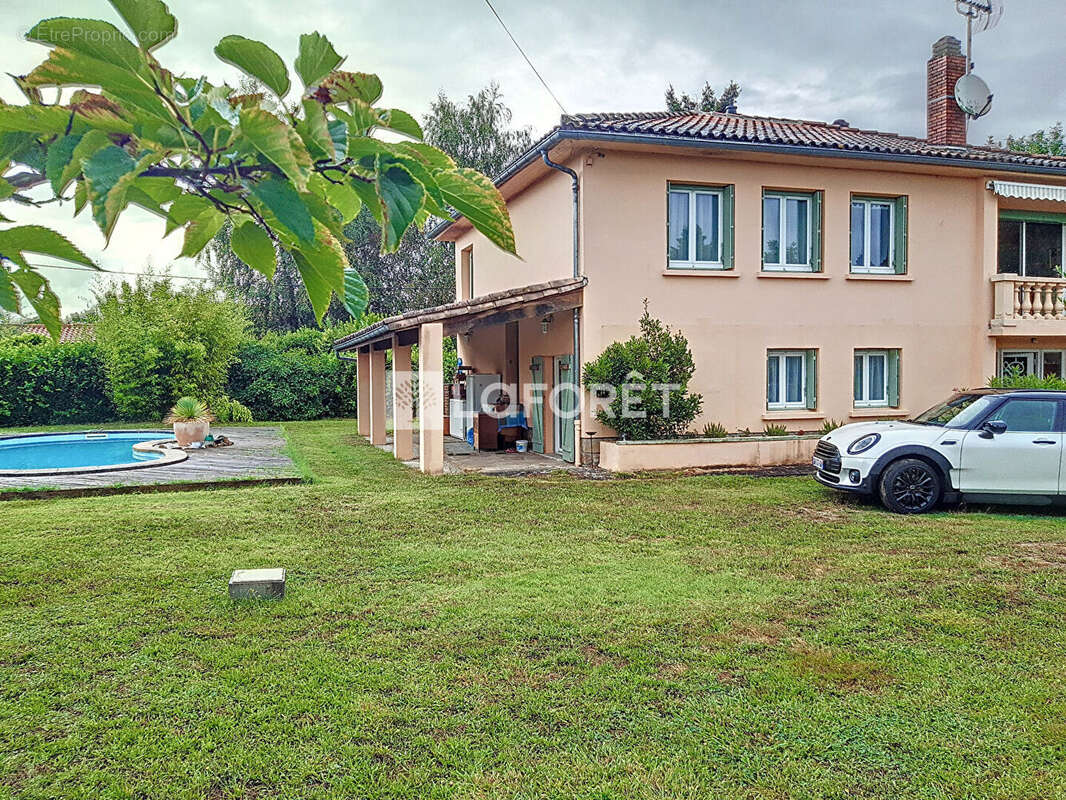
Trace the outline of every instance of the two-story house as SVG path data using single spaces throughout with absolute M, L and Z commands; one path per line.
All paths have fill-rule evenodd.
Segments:
M 362 408 L 383 406 L 384 349 L 423 340 L 435 352 L 439 337 L 456 333 L 463 363 L 504 377 L 534 414 L 535 448 L 573 461 L 595 457 L 597 438 L 612 435 L 594 416 L 594 397 L 573 389 L 581 363 L 635 333 L 646 297 L 651 314 L 688 336 L 697 368 L 691 387 L 705 398 L 699 428 L 707 421 L 756 431 L 771 423 L 811 432 L 827 421 L 913 416 L 957 387 L 983 386 L 989 376 L 1010 368 L 1038 374 L 1062 374 L 1066 344 L 1063 257 L 1066 246 L 1066 159 L 967 145 L 965 118 L 951 92 L 966 65 L 957 40 L 947 36 L 936 43 L 928 67 L 928 136 L 922 139 L 855 128 L 842 120 L 826 123 L 721 113 L 674 116 L 664 113 L 570 115 L 497 178 L 511 214 L 521 260 L 499 251 L 460 217 L 437 228 L 436 237 L 455 244 L 457 302 L 385 321 L 338 342 L 337 348 L 361 353 L 362 432 L 384 442 L 383 410 L 364 423 Z M 437 470 L 438 421 L 422 421 L 423 469 Z M 426 396 L 421 416 L 443 414 L 442 399 Z M 534 384 L 562 401 L 542 404 L 527 389 Z M 440 358 L 423 352 L 430 371 Z

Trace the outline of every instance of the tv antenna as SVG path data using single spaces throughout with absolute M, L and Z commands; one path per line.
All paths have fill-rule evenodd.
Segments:
M 956 11 L 966 18 L 967 29 L 966 46 L 966 66 L 964 76 L 956 83 L 955 90 L 956 104 L 972 119 L 976 119 L 987 113 L 991 107 L 993 96 L 985 82 L 976 75 L 972 74 L 972 41 L 973 33 L 986 31 L 996 26 L 1002 17 L 1004 0 L 955 0 Z

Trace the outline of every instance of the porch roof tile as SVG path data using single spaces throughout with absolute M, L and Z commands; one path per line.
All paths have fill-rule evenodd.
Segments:
M 338 353 L 366 345 L 396 333 L 416 329 L 423 324 L 458 320 L 491 311 L 515 308 L 547 298 L 563 295 L 582 289 L 588 281 L 583 277 L 559 279 L 501 291 L 434 307 L 415 310 L 381 320 L 335 341 L 332 348 Z

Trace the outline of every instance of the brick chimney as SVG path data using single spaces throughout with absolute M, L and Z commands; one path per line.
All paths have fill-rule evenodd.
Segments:
M 927 140 L 934 144 L 966 146 L 966 116 L 954 99 L 955 83 L 966 73 L 966 58 L 962 53 L 960 40 L 951 36 L 944 36 L 933 45 L 931 57 L 927 65 Z

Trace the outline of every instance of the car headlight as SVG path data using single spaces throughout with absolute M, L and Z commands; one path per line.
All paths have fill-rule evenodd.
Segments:
M 880 434 L 874 433 L 863 436 L 849 445 L 847 449 L 848 454 L 854 455 L 859 454 L 868 450 L 875 446 L 880 440 Z

